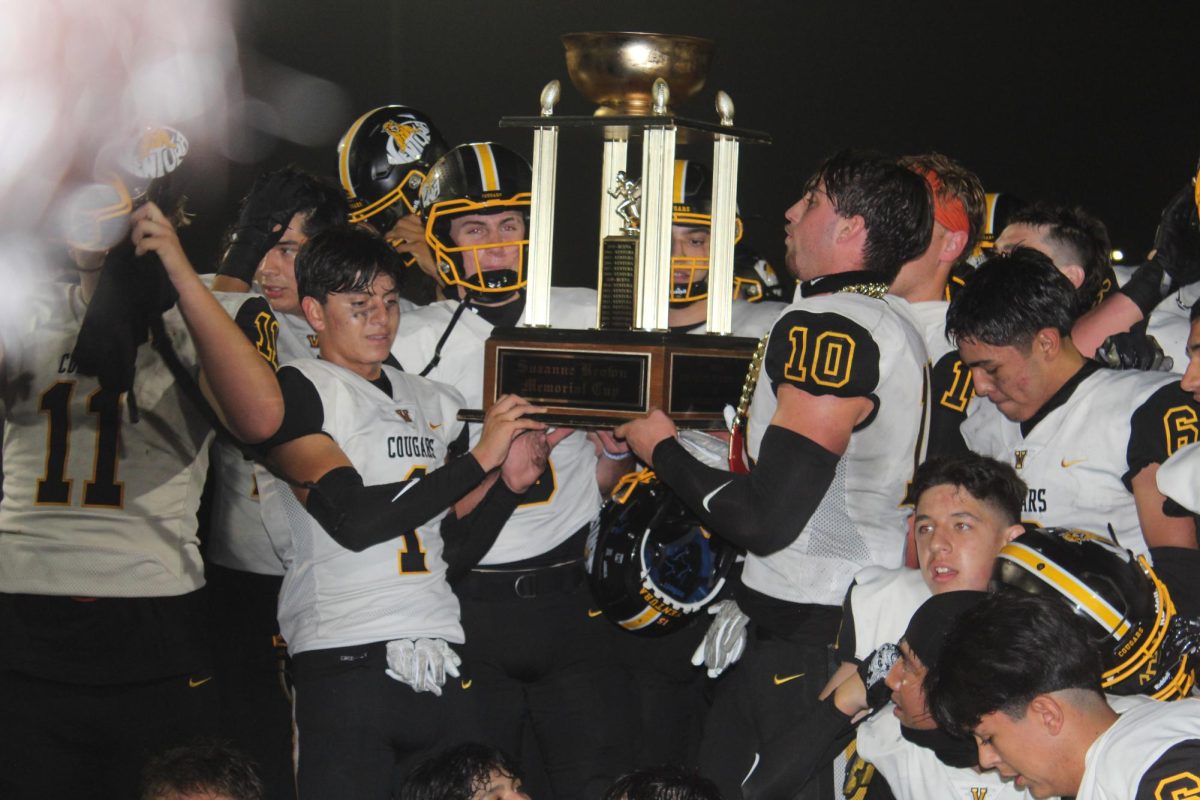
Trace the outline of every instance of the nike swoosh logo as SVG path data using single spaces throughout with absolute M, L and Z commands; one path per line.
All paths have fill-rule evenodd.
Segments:
M 1086 458 L 1074 459 L 1070 460 L 1063 458 L 1060 463 L 1061 467 L 1065 469 L 1088 460 Z
M 462 689 L 466 690 L 470 688 L 473 684 L 473 680 L 469 679 L 462 679 L 460 683 Z
M 718 493 L 732 482 L 732 480 L 730 480 L 705 495 L 702 501 L 702 506 L 707 512 L 711 513 L 711 509 L 709 507 L 710 500 Z
M 799 673 L 797 674 L 782 677 L 777 674 L 773 677 L 774 685 L 778 686 L 782 685 L 802 677 L 807 673 Z
M 593 609 L 588 609 L 587 614 L 589 618 L 595 618 L 602 615 L 604 611 Z
M 429 426 L 431 430 L 436 430 L 442 427 L 443 423 L 439 423 L 435 424 L 433 423 L 429 423 Z
M 188 679 L 189 688 L 196 688 L 205 684 L 211 681 L 213 677 L 209 677 L 198 680 L 191 678 Z
M 415 486 L 421 478 L 414 478 L 406 483 L 404 487 L 392 498 L 391 502 L 395 502 L 404 494 Z

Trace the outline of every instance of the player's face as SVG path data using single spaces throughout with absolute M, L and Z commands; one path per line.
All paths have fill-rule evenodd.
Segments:
M 998 510 L 978 500 L 962 487 L 948 484 L 930 487 L 918 498 L 914 520 L 917 552 L 923 579 L 934 594 L 950 591 L 965 590 L 985 591 L 988 586 L 994 561 L 1001 548 L 1021 532 L 1020 526 L 1007 524 Z
M 519 267 L 520 245 L 504 245 L 526 239 L 526 227 L 523 214 L 518 210 L 506 210 L 495 214 L 469 214 L 454 218 L 450 225 L 450 236 L 455 246 L 473 248 L 462 252 L 464 276 L 471 276 L 483 272 L 502 269 L 515 270 Z
M 1191 324 L 1190 331 L 1186 347 L 1186 353 L 1188 364 L 1182 380 L 1181 385 L 1184 390 L 1192 393 L 1195 400 L 1200 403 L 1200 319 Z
M 1029 710 L 1021 719 L 1015 719 L 1000 710 L 984 716 L 973 731 L 979 754 L 979 766 L 984 769 L 996 769 L 1003 778 L 1013 779 L 1017 788 L 1026 789 L 1033 797 L 1074 796 L 1079 786 L 1062 786 L 1066 781 L 1056 775 L 1056 761 L 1061 760 L 1047 745 L 1036 722 L 1036 715 Z
M 319 314 L 309 313 L 309 322 L 319 334 L 321 358 L 349 369 L 371 379 L 378 377 L 380 365 L 388 356 L 397 330 L 399 319 L 398 295 L 395 283 L 389 275 L 381 273 L 375 278 L 367 292 L 331 293 L 324 304 L 318 307 Z
M 298 251 L 308 238 L 302 231 L 306 218 L 302 213 L 296 213 L 289 222 L 277 244 L 269 250 L 260 263 L 255 277 L 255 281 L 274 311 L 281 313 L 300 314 L 300 304 L 295 276 L 295 258 Z
M 1048 398 L 1044 390 L 1046 382 L 1031 347 L 1028 353 L 1012 346 L 995 346 L 968 339 L 958 341 L 958 351 L 963 362 L 971 371 L 975 393 L 992 401 L 1006 418 L 1015 421 L 1023 421 L 1033 416 Z
M 909 647 L 906 641 L 901 641 L 899 645 L 899 657 L 892 667 L 885 679 L 885 683 L 892 692 L 891 698 L 895 707 L 893 712 L 903 726 L 919 730 L 932 730 L 938 727 L 929 712 L 923 688 L 923 681 L 928 671 L 926 667 Z
M 509 776 L 496 769 L 492 769 L 486 787 L 475 792 L 470 800 L 529 800 L 529 795 L 525 793 L 520 779 Z
M 690 284 L 706 280 L 708 272 L 707 268 L 710 250 L 710 232 L 708 228 L 677 225 L 672 225 L 672 234 L 673 284 L 678 287 L 688 288 Z
M 799 280 L 808 280 L 823 275 L 831 260 L 830 249 L 836 233 L 836 228 L 839 218 L 827 194 L 823 183 L 819 183 L 786 212 L 785 239 L 786 254 L 785 259 L 790 273 Z

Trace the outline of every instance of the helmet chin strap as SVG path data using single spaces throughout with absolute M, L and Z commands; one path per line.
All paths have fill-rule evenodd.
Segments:
M 473 277 L 482 278 L 482 284 L 492 291 L 475 288 L 468 284 L 461 284 L 466 296 L 471 298 L 476 305 L 494 305 L 509 301 L 521 288 L 515 285 L 519 282 L 516 270 L 503 269 L 478 273 Z M 495 291 L 510 287 L 509 291 Z
M 705 297 L 701 297 L 689 300 L 685 299 L 676 299 L 674 294 L 677 289 L 682 293 L 687 293 L 687 284 L 674 284 L 673 289 L 671 303 L 677 307 L 682 307 L 690 305 L 696 302 L 700 302 Z M 708 291 L 707 279 L 699 281 L 694 281 L 691 285 L 691 293 L 706 296 Z

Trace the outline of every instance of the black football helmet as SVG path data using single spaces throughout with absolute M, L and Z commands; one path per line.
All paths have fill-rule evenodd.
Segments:
M 677 159 L 675 163 L 672 196 L 672 224 L 676 226 L 711 229 L 711 209 L 712 175 L 707 165 L 696 161 Z M 706 299 L 708 293 L 707 274 L 709 266 L 708 254 L 701 256 L 672 256 L 672 268 L 673 280 L 670 302 L 684 304 Z M 739 216 L 736 220 L 735 243 L 741 240 L 743 230 L 742 222 Z M 735 278 L 735 294 L 740 289 Z
M 593 522 L 587 548 L 590 583 L 595 600 L 607 617 L 621 628 L 643 636 L 660 636 L 682 628 L 718 595 L 737 554 L 735 547 L 710 534 L 667 486 L 659 481 L 652 471 L 644 470 L 623 476 Z
M 734 297 L 751 303 L 772 300 L 780 301 L 784 300 L 782 287 L 777 274 L 769 262 L 748 248 L 739 244 L 734 253 Z
M 984 223 L 979 240 L 968 260 L 973 265 L 979 265 L 994 246 L 995 240 L 1006 226 L 1013 213 L 1027 205 L 1024 201 L 1011 194 L 990 192 L 985 194 Z
M 454 148 L 434 164 L 422 185 L 420 194 L 422 214 L 426 222 L 426 241 L 433 252 L 440 276 L 447 285 L 463 286 L 475 299 L 489 301 L 524 287 L 527 281 L 525 272 L 528 250 L 528 230 L 532 177 L 531 166 L 522 156 L 500 144 L 485 142 L 464 144 Z M 512 209 L 520 210 L 524 231 L 518 238 L 457 244 L 450 234 L 454 218 L 470 215 L 495 215 Z M 503 268 L 483 268 L 480 252 L 511 247 L 515 254 L 514 263 Z
M 371 110 L 358 118 L 345 133 L 338 144 L 338 168 L 340 181 L 350 203 L 350 223 L 367 222 L 381 233 L 388 232 L 399 218 L 419 212 L 419 192 L 422 181 L 431 167 L 447 150 L 446 142 L 429 117 L 418 110 L 400 105 L 388 105 Z
M 1004 547 L 997 558 L 992 577 L 993 589 L 1006 586 L 1032 593 L 1058 596 L 1089 624 L 1104 662 L 1103 689 L 1114 694 L 1145 694 L 1162 701 L 1187 696 L 1195 681 L 1193 660 L 1198 647 L 1194 630 L 1177 613 L 1167 590 L 1143 557 L 1137 558 L 1106 536 L 1079 530 L 1050 528 L 1029 530 Z

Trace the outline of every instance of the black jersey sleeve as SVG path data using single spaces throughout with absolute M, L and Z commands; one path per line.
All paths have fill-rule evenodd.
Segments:
M 1190 739 L 1174 745 L 1164 752 L 1142 775 L 1135 796 L 1135 800 L 1173 800 L 1200 796 L 1200 740 Z
M 265 298 L 251 294 L 239 308 L 234 318 L 235 322 L 263 358 L 278 370 L 277 341 L 279 324 Z
M 880 350 L 872 336 L 864 327 L 842 315 L 828 312 L 819 313 L 803 310 L 791 310 L 777 321 L 770 334 L 765 359 L 765 370 L 774 391 L 782 383 L 788 383 L 811 394 L 844 397 L 867 397 L 873 399 L 880 377 Z
M 970 371 L 965 367 L 956 351 L 952 351 L 942 356 L 930 369 L 930 406 L 927 457 L 959 455 L 967 454 L 968 450 L 960 430 L 961 423 L 966 419 L 968 406 L 974 395 L 973 382 Z
M 324 413 L 322 401 L 316 388 L 302 372 L 294 367 L 285 366 L 276 372 L 284 402 L 284 418 L 278 431 L 267 441 L 259 446 L 264 453 L 273 448 L 307 435 L 323 433 Z
M 1128 471 L 1121 477 L 1127 488 L 1131 488 L 1132 479 L 1148 465 L 1160 464 L 1179 449 L 1200 439 L 1200 408 L 1191 395 L 1182 389 L 1179 382 L 1173 382 L 1158 389 L 1133 413 L 1127 451 Z

